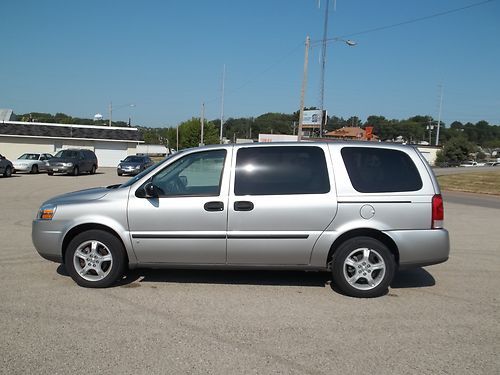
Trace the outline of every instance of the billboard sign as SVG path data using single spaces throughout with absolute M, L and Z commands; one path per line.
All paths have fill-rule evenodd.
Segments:
M 303 125 L 315 126 L 319 126 L 321 125 L 322 117 L 322 111 L 320 110 L 306 110 L 304 111 L 303 120 Z
M 314 126 L 320 127 L 321 124 L 325 125 L 325 123 L 327 119 L 327 112 L 326 110 L 320 111 L 322 110 L 306 110 L 304 111 L 303 120 L 303 125 L 311 127 Z

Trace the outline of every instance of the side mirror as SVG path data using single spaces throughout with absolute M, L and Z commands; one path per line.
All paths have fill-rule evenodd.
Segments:
M 136 197 L 141 198 L 157 198 L 159 197 L 159 193 L 157 188 L 153 183 L 149 182 L 147 182 L 147 183 L 139 188 L 135 193 Z

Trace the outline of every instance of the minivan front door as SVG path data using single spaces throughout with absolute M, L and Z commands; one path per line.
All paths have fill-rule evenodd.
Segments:
M 207 151 L 192 152 L 175 161 L 156 173 L 149 181 L 154 187 L 158 196 L 153 198 L 140 198 L 136 196 L 137 189 L 131 189 L 129 198 L 128 215 L 130 233 L 135 253 L 140 263 L 197 264 L 226 264 L 226 254 L 227 206 L 228 195 L 230 158 L 231 149 L 212 149 Z

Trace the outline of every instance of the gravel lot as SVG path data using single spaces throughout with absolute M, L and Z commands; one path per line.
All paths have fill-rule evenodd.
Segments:
M 446 227 L 450 230 L 452 242 L 451 258 L 447 263 L 398 274 L 388 295 L 377 299 L 363 300 L 346 297 L 333 291 L 328 274 L 291 272 L 160 271 L 144 270 L 134 271 L 123 285 L 105 290 L 80 289 L 66 274 L 64 268 L 41 258 L 31 244 L 31 222 L 41 201 L 63 192 L 126 181 L 116 175 L 114 169 L 102 168 L 97 175 L 79 176 L 15 175 L 11 178 L 0 178 L 0 195 L 2 200 L 0 266 L 0 374 L 81 374 L 104 373 L 137 374 L 333 374 L 498 374 L 500 369 L 500 250 L 499 209 L 445 202 Z

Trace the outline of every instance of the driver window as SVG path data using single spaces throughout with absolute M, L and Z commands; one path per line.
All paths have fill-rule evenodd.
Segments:
M 167 167 L 161 171 L 152 178 L 152 182 L 158 190 L 161 196 L 218 196 L 220 193 L 220 188 L 225 158 L 226 154 L 226 150 L 211 150 L 187 155 Z

